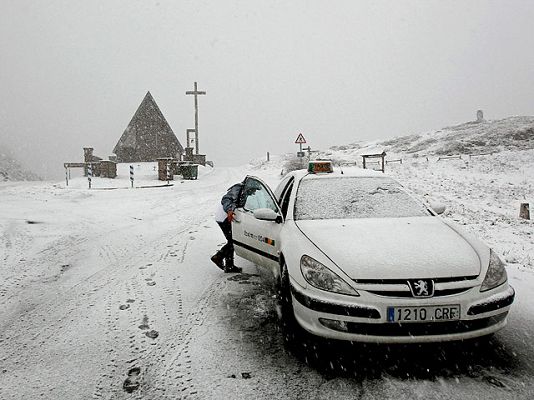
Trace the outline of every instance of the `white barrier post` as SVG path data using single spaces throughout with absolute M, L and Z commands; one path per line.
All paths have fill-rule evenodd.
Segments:
M 87 172 L 88 182 L 89 189 L 91 189 L 92 175 L 93 173 L 92 168 L 92 164 L 88 164 L 87 168 Z
M 131 165 L 129 166 L 130 174 L 131 188 L 135 187 L 134 186 L 134 169 L 133 165 Z
M 167 162 L 166 166 L 166 170 L 167 184 L 169 184 L 170 178 L 170 162 Z

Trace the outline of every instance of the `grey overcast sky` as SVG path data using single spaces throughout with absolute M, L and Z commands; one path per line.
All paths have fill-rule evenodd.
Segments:
M 484 109 L 486 119 L 497 119 L 512 115 L 532 115 L 534 102 L 534 1 L 285 1 L 45 0 L 0 0 L 0 145 L 8 146 L 26 166 L 46 177 L 62 177 L 62 162 L 82 160 L 82 146 L 93 146 L 97 155 L 108 156 L 149 89 L 178 138 L 185 145 L 185 130 L 194 126 L 193 98 L 185 95 L 196 80 L 207 95 L 200 97 L 200 150 L 219 165 L 241 164 L 268 151 L 274 154 L 297 150 L 294 140 L 301 131 L 314 149 L 364 140 L 371 140 L 421 132 L 474 119 L 477 109 Z

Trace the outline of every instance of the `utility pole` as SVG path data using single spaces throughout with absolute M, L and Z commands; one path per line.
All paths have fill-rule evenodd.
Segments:
M 206 91 L 198 91 L 197 84 L 197 82 L 194 82 L 194 90 L 192 91 L 186 91 L 186 95 L 194 95 L 195 115 L 195 141 L 196 154 L 199 154 L 199 140 L 198 135 L 199 137 L 198 130 L 198 95 L 206 95 Z

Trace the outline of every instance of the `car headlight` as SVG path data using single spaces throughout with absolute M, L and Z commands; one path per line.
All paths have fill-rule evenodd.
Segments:
M 507 275 L 504 264 L 494 251 L 490 249 L 490 258 L 488 270 L 485 277 L 480 290 L 482 292 L 492 289 L 506 282 L 507 280 Z
M 311 285 L 319 289 L 331 292 L 356 296 L 360 295 L 340 277 L 321 263 L 306 255 L 303 255 L 301 259 L 301 271 L 306 281 Z

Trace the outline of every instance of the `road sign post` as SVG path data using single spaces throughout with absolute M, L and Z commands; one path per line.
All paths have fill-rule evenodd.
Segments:
M 297 153 L 297 157 L 304 157 L 304 153 L 302 147 L 302 145 L 306 143 L 306 140 L 302 134 L 300 132 L 295 141 L 296 144 L 299 144 L 299 152 Z

